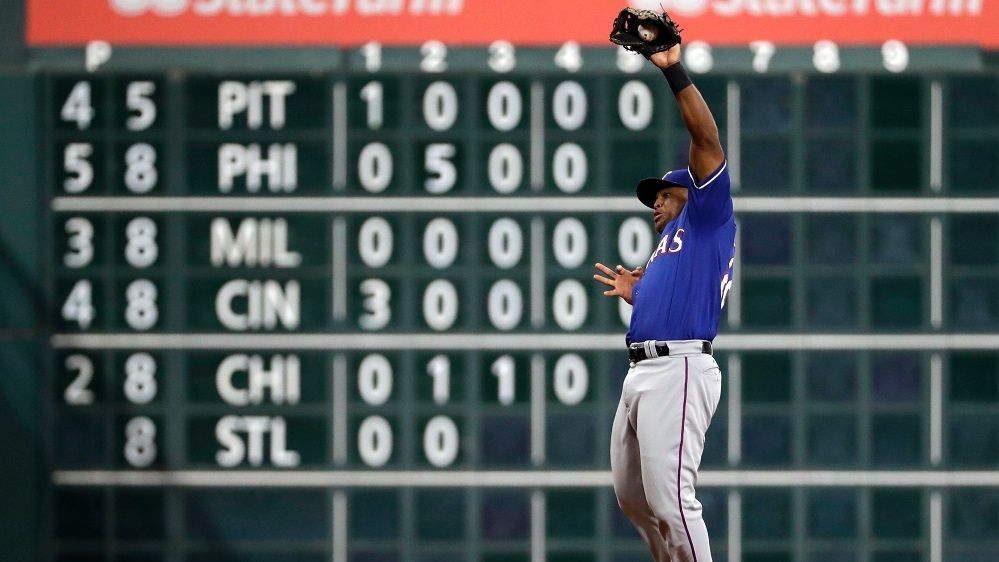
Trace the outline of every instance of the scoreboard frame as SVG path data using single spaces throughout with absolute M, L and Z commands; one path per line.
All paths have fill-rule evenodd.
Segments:
M 150 349 L 167 356 L 166 368 L 175 370 L 188 361 L 168 358 L 182 350 L 334 351 L 329 382 L 334 409 L 350 401 L 343 354 L 390 349 L 430 352 L 444 348 L 464 352 L 528 352 L 531 400 L 519 406 L 531 419 L 531 465 L 516 471 L 473 466 L 470 470 L 348 470 L 315 467 L 309 470 L 206 470 L 202 467 L 166 468 L 179 460 L 185 437 L 173 437 L 164 470 L 60 470 L 55 467 L 53 428 L 46 430 L 45 505 L 54 506 L 53 496 L 63 489 L 167 489 L 167 513 L 180 517 L 180 491 L 218 488 L 327 491 L 331 516 L 328 555 L 338 562 L 348 560 L 346 519 L 351 512 L 351 490 L 403 489 L 404 518 L 413 517 L 417 489 L 457 488 L 526 490 L 530 499 L 529 557 L 543 561 L 553 542 L 556 554 L 569 543 L 548 537 L 546 492 L 561 489 L 596 489 L 600 505 L 611 503 L 608 472 L 597 467 L 566 471 L 536 463 L 549 437 L 533 420 L 544 415 L 550 392 L 545 366 L 554 363 L 549 353 L 618 351 L 624 329 L 539 337 L 536 332 L 425 334 L 408 331 L 368 335 L 345 333 L 223 334 L 212 331 L 130 334 L 114 329 L 94 334 L 52 332 L 43 361 L 45 425 L 53 418 L 57 354 L 64 350 L 91 350 L 106 356 Z M 874 502 L 872 490 L 917 489 L 931 527 L 942 525 L 943 503 L 950 489 L 987 489 L 999 486 L 997 473 L 977 470 L 943 470 L 923 461 L 920 469 L 802 470 L 740 468 L 738 458 L 740 427 L 732 425 L 741 406 L 741 352 L 850 350 L 865 353 L 893 350 L 919 350 L 932 378 L 929 404 L 940 409 L 942 358 L 953 352 L 999 349 L 999 333 L 941 332 L 932 317 L 917 330 L 882 333 L 856 333 L 730 329 L 716 341 L 727 353 L 725 371 L 733 373 L 727 388 L 728 467 L 701 471 L 702 487 L 722 490 L 727 518 L 724 546 L 730 560 L 740 555 L 742 501 L 756 488 L 793 487 L 795 511 L 802 512 L 810 489 L 860 487 L 864 502 Z M 339 213 L 346 217 L 389 212 L 504 213 L 517 217 L 632 212 L 637 208 L 631 196 L 549 196 L 527 190 L 526 195 L 447 198 L 319 195 L 284 199 L 246 196 L 68 196 L 49 193 L 43 202 L 46 295 L 56 295 L 52 264 L 57 263 L 54 219 L 78 213 L 109 213 L 108 225 L 132 213 L 189 214 L 259 214 L 264 205 L 273 213 L 308 215 Z M 174 127 L 184 128 L 180 86 L 193 74 L 207 77 L 260 74 L 275 76 L 361 72 L 370 59 L 362 50 L 243 50 L 206 58 L 207 50 L 116 49 L 113 58 L 90 77 L 110 83 L 121 75 L 151 72 L 167 86 L 168 111 Z M 999 198 L 951 196 L 917 197 L 873 197 L 866 194 L 857 197 L 736 195 L 739 214 L 838 214 L 868 216 L 906 214 L 931 217 L 929 280 L 935 286 L 943 262 L 940 229 L 949 216 L 999 213 Z M 612 50 L 582 48 L 577 52 L 584 65 L 574 70 L 557 64 L 576 57 L 563 48 L 517 50 L 519 64 L 510 77 L 536 76 L 561 79 L 621 72 Z M 978 49 L 911 48 L 904 73 L 943 77 L 953 73 L 989 73 Z M 707 75 L 751 76 L 759 73 L 759 46 L 757 50 L 721 47 L 692 52 L 713 57 Z M 825 74 L 815 61 L 829 52 L 827 46 L 780 50 L 764 70 L 778 75 Z M 853 75 L 892 75 L 883 48 L 844 48 L 838 72 Z M 506 75 L 488 65 L 499 49 L 447 48 L 447 78 L 490 69 L 497 79 Z M 399 73 L 413 80 L 438 48 L 385 49 L 378 72 Z M 79 74 L 78 50 L 48 49 L 34 53 L 41 82 Z M 168 251 L 181 260 L 189 232 L 166 226 Z M 157 415 L 168 416 L 171 403 L 186 408 L 184 392 L 174 388 Z M 55 186 L 52 154 L 40 159 L 44 186 Z M 337 106 L 336 79 L 326 79 L 334 114 Z M 41 120 L 50 120 L 55 103 L 48 92 Z M 942 552 L 942 538 L 936 535 L 928 540 L 930 552 Z M 51 124 L 41 127 L 46 148 L 52 150 Z M 731 307 L 726 320 L 733 329 L 741 322 Z M 166 547 L 170 557 L 184 557 L 184 550 L 174 545 Z M 934 315 L 941 290 L 937 287 L 929 300 Z M 611 556 L 611 546 L 598 546 L 600 560 Z M 605 383 L 598 394 L 603 401 L 613 398 Z M 411 536 L 418 523 L 408 519 L 402 525 Z M 173 182 L 186 183 L 181 171 L 172 168 Z M 45 537 L 55 537 L 54 523 L 46 522 Z M 409 415 L 417 407 L 403 403 L 398 410 Z M 600 370 L 590 369 L 591 382 L 600 376 Z M 344 437 L 345 421 L 333 431 Z M 403 429 L 415 441 L 417 429 Z M 930 425 L 942 424 L 937 411 Z M 328 452 L 345 459 L 345 450 Z M 611 360 L 597 361 L 608 371 Z M 805 539 L 793 549 L 803 553 Z M 104 438 L 116 447 L 109 430 Z M 115 386 L 108 376 L 107 393 Z

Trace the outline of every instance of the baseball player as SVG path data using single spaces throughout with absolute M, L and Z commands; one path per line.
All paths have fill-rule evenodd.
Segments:
M 652 220 L 661 238 L 646 266 L 630 271 L 620 265 L 614 270 L 598 262 L 594 279 L 610 288 L 602 294 L 623 299 L 634 306 L 627 338 L 630 363 L 612 429 L 610 452 L 614 489 L 621 509 L 638 529 L 656 561 L 711 562 L 709 537 L 694 490 L 706 432 L 721 396 L 721 374 L 711 347 L 731 279 L 736 231 L 727 165 L 713 115 L 681 64 L 679 35 L 668 15 L 628 9 L 615 21 L 615 31 L 628 31 L 629 21 L 621 22 L 626 12 L 658 18 L 660 28 L 652 30 L 653 37 L 675 33 L 675 42 L 643 53 L 661 70 L 673 92 L 691 140 L 688 168 L 670 171 L 661 178 L 645 179 L 637 185 L 637 198 L 652 211 Z M 645 33 L 639 46 L 650 44 Z M 640 22 L 630 22 L 630 29 L 635 30 Z M 645 29 L 656 22 L 642 24 Z

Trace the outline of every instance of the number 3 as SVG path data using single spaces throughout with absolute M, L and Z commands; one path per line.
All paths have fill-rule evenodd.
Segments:
M 389 306 L 391 291 L 388 285 L 380 279 L 367 279 L 360 284 L 360 292 L 364 296 L 363 303 L 364 313 L 362 313 L 358 321 L 361 328 L 367 330 L 377 330 L 386 326 L 391 318 L 391 311 Z

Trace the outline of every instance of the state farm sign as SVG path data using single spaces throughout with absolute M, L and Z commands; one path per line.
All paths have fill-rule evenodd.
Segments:
M 754 16 L 789 17 L 797 16 L 816 17 L 847 17 L 854 16 L 907 17 L 928 15 L 933 16 L 977 16 L 981 14 L 984 0 L 665 0 L 661 2 L 654 0 L 633 0 L 632 5 L 648 9 L 657 9 L 661 4 L 678 17 L 694 17 L 711 14 L 723 17 Z
M 435 39 L 448 44 L 485 45 L 501 39 L 520 45 L 555 45 L 568 41 L 605 46 L 612 18 L 626 2 L 622 0 L 591 0 L 563 4 L 538 0 L 27 0 L 27 41 L 33 46 L 82 44 L 98 38 L 116 44 L 151 45 L 359 45 L 373 40 L 389 45 L 412 45 Z M 744 45 L 760 39 L 779 44 L 811 45 L 822 39 L 842 44 L 879 45 L 890 39 L 914 45 L 975 45 L 999 50 L 999 3 L 980 0 L 661 0 L 686 31 L 685 38 L 720 45 Z M 631 0 L 634 6 L 656 9 L 660 0 Z
M 368 16 L 410 14 L 415 15 L 453 15 L 461 13 L 464 0 L 364 0 L 353 2 L 346 0 L 108 0 L 111 10 L 122 16 L 135 16 L 151 13 L 166 17 L 177 16 L 188 12 L 198 16 L 211 17 L 220 15 L 253 17 L 272 16 L 303 16 L 307 17 L 340 16 L 352 13 Z

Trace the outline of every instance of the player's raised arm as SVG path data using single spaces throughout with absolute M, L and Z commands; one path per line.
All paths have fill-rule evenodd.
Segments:
M 709 107 L 696 87 L 691 82 L 681 63 L 680 45 L 678 44 L 668 50 L 650 55 L 650 60 L 661 69 L 675 95 L 682 117 L 691 137 L 689 156 L 690 168 L 696 182 L 703 182 L 721 165 L 725 157 L 721 144 L 717 126 Z
M 690 169 L 698 186 L 722 165 L 725 157 L 720 141 L 718 129 L 710 110 L 700 93 L 692 83 L 681 63 L 680 30 L 667 12 L 626 8 L 615 18 L 610 36 L 610 41 L 647 58 L 660 68 L 667 80 L 677 100 L 682 116 L 691 138 L 689 158 Z

